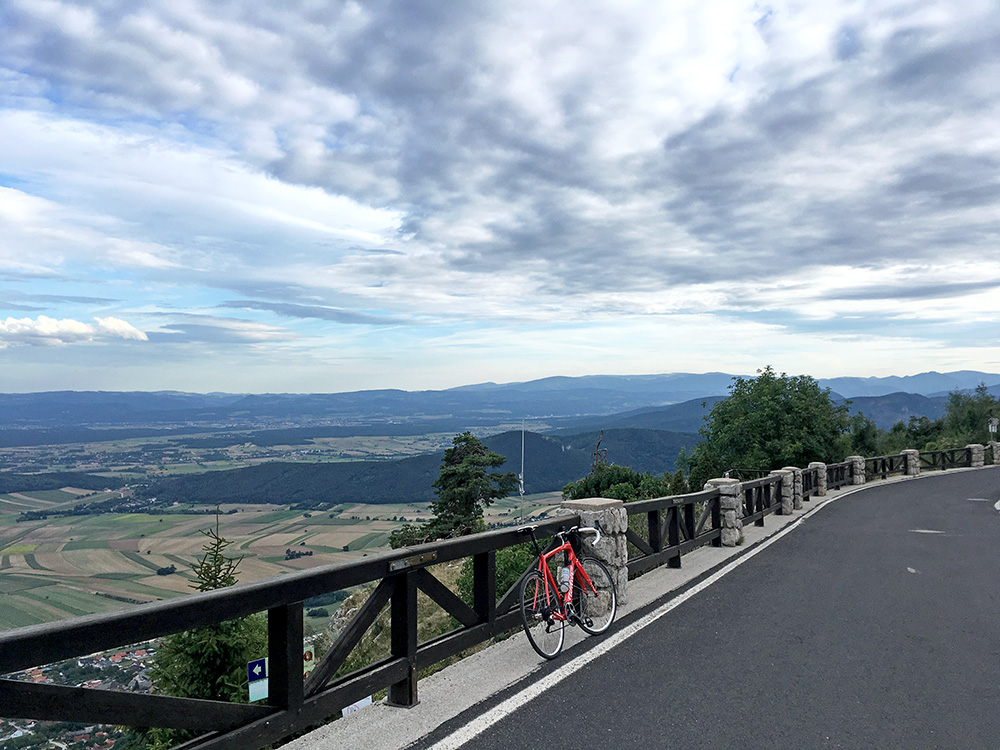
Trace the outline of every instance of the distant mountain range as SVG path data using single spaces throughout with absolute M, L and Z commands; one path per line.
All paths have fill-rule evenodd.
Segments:
M 700 439 L 697 433 L 715 403 L 726 396 L 733 376 L 720 373 L 630 377 L 551 378 L 519 384 L 482 384 L 443 391 L 369 391 L 339 394 L 224 394 L 71 392 L 0 395 L 0 447 L 93 441 L 153 435 L 178 436 L 178 444 L 219 442 L 237 433 L 259 445 L 303 444 L 312 438 L 360 435 L 398 435 L 475 430 L 489 447 L 508 458 L 503 470 L 520 470 L 522 430 L 509 427 L 525 420 L 525 489 L 530 493 L 558 490 L 589 472 L 599 439 L 609 461 L 658 475 L 672 471 L 680 448 L 690 451 Z M 362 461 L 326 464 L 266 463 L 258 466 L 157 480 L 150 489 L 160 498 L 210 503 L 279 501 L 314 506 L 322 503 L 423 501 L 434 498 L 431 486 L 440 469 L 440 452 L 391 461 Z M 820 381 L 838 399 L 851 398 L 850 411 L 864 413 L 884 430 L 913 416 L 940 417 L 945 411 L 948 392 L 988 383 L 993 394 L 1000 395 L 1000 375 L 964 372 L 892 378 L 844 378 Z M 927 393 L 892 391 L 901 386 Z
M 260 429 L 270 427 L 340 426 L 351 431 L 375 426 L 384 434 L 436 431 L 444 432 L 537 419 L 559 428 L 573 428 L 592 422 L 591 417 L 615 415 L 612 421 L 626 426 L 665 425 L 655 429 L 691 430 L 690 416 L 700 417 L 701 400 L 709 404 L 726 395 L 734 375 L 716 372 L 701 374 L 676 373 L 663 375 L 559 377 L 509 384 L 484 383 L 437 391 L 377 390 L 327 394 L 197 394 L 173 392 L 54 392 L 0 395 L 0 428 L 137 428 L 141 427 L 197 429 L 207 427 L 239 427 Z M 839 397 L 859 400 L 902 393 L 936 399 L 954 390 L 968 390 L 983 382 L 1000 395 L 1000 375 L 973 370 L 899 377 L 822 379 L 818 382 Z M 658 416 L 648 416 L 650 411 L 673 405 L 684 407 Z M 915 408 L 915 402 L 899 405 L 903 410 Z
M 945 396 L 954 390 L 972 390 L 982 383 L 990 387 L 992 392 L 997 392 L 1000 387 L 1000 374 L 966 370 L 946 373 L 929 372 L 911 376 L 896 376 L 863 378 L 845 377 L 818 380 L 820 385 L 847 398 L 879 396 L 902 392 L 927 396 Z

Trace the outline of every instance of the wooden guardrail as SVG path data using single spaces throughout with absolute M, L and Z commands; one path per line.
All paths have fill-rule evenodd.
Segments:
M 646 515 L 645 538 L 630 524 L 626 534 L 627 539 L 639 553 L 635 556 L 630 555 L 628 563 L 629 574 L 634 576 L 665 563 L 672 567 L 680 567 L 681 555 L 705 544 L 721 547 L 721 522 L 720 493 L 718 489 L 695 493 L 631 502 L 625 505 L 629 518 Z
M 865 461 L 866 481 L 869 481 L 876 476 L 884 480 L 891 476 L 904 474 L 906 471 L 906 457 L 902 454 L 868 458 Z
M 524 542 L 524 534 L 515 529 L 504 529 L 378 554 L 364 560 L 326 566 L 271 579 L 137 606 L 118 612 L 92 615 L 0 632 L 0 674 L 153 639 L 265 611 L 268 625 L 269 689 L 267 705 L 233 703 L 149 694 L 118 692 L 0 679 L 0 713 L 5 717 L 173 728 L 205 733 L 183 747 L 217 750 L 245 750 L 264 746 L 328 719 L 343 707 L 387 687 L 389 703 L 404 706 L 416 704 L 418 671 L 520 625 L 517 585 L 505 592 L 496 592 L 496 551 Z M 376 581 L 376 587 L 306 681 L 302 677 L 304 599 Z M 390 657 L 335 680 L 333 676 L 387 605 L 390 611 Z M 421 644 L 417 638 L 417 591 L 422 591 L 457 621 L 458 628 Z M 430 565 L 469 558 L 473 561 L 473 602 L 471 608 L 428 571 Z M 577 516 L 567 516 L 536 524 L 539 537 L 579 522 Z
M 968 467 L 972 465 L 972 448 L 963 448 L 920 452 L 920 461 L 921 469 L 931 469 L 948 470 L 946 469 Z
M 826 465 L 827 480 L 826 485 L 828 489 L 838 489 L 853 482 L 853 464 L 850 462 L 841 462 Z
M 766 516 L 779 511 L 781 506 L 780 495 L 783 479 L 779 476 L 767 476 L 747 482 L 743 482 L 741 487 L 743 495 L 743 523 L 753 522 L 758 526 L 764 526 L 764 520 Z

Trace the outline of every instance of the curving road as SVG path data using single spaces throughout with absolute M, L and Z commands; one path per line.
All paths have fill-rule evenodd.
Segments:
M 1000 748 L 1000 510 L 1000 469 L 944 473 L 865 489 L 843 497 L 804 518 L 793 530 L 634 635 L 471 738 L 465 746 L 479 748 L 842 748 L 913 749 L 928 748 Z M 417 746 L 455 746 L 455 731 L 475 730 L 483 714 L 571 661 L 563 656 L 496 699 L 442 726 Z

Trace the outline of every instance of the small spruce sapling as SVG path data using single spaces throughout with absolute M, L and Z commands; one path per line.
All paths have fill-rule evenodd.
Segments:
M 159 645 L 150 675 L 158 692 L 169 695 L 234 702 L 248 701 L 247 663 L 267 653 L 267 620 L 261 615 L 251 615 L 168 636 Z M 200 530 L 209 540 L 203 547 L 204 555 L 191 567 L 198 579 L 190 585 L 200 591 L 209 591 L 230 586 L 237 582 L 236 570 L 243 557 L 235 558 L 226 555 L 226 549 L 233 543 L 221 536 L 218 511 L 215 529 Z M 170 747 L 188 738 L 191 734 L 173 730 L 154 728 L 141 731 L 147 747 L 157 750 Z

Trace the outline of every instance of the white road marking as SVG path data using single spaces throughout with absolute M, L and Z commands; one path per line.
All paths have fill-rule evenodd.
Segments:
M 999 512 L 1000 512 L 1000 501 L 998 501 L 994 506 L 995 509 Z
M 909 531 L 913 533 L 930 534 L 945 534 L 946 532 L 938 530 L 920 529 L 909 529 Z
M 911 567 L 907 567 L 907 571 L 912 574 L 917 574 L 920 572 L 915 569 Z
M 434 744 L 430 750 L 455 750 L 474 739 L 489 728 L 548 689 L 556 685 L 640 631 L 713 584 L 797 527 L 800 523 L 792 523 L 696 585 L 685 591 L 638 620 L 606 637 L 600 644 L 561 666 L 541 679 L 508 698 L 472 722 Z M 828 505 L 824 503 L 811 509 L 800 517 L 800 522 Z
M 968 498 L 968 501 L 973 502 L 992 502 L 991 500 L 984 498 Z

